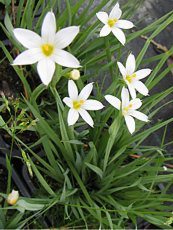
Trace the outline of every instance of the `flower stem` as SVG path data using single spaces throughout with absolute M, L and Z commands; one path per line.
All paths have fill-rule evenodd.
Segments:
M 105 40 L 106 51 L 108 63 L 109 63 L 112 65 L 109 66 L 110 76 L 111 74 L 112 80 L 114 76 L 113 68 L 112 64 L 111 63 L 112 61 L 112 56 L 110 46 L 109 38 L 106 37 Z

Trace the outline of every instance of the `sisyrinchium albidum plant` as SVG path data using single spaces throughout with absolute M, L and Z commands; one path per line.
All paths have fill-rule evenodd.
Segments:
M 171 71 L 172 64 L 165 68 L 164 64 L 173 53 L 173 46 L 165 53 L 146 59 L 145 55 L 153 39 L 173 22 L 173 11 L 169 13 L 142 29 L 138 29 L 138 24 L 132 23 L 133 19 L 129 19 L 142 2 L 138 0 L 129 0 L 124 4 L 120 2 L 103 0 L 94 5 L 94 0 L 65 1 L 64 9 L 59 1 L 26 1 L 15 2 L 16 11 L 14 11 L 14 3 L 4 2 L 6 11 L 5 22 L 0 24 L 10 44 L 8 47 L 0 40 L 0 46 L 4 54 L 1 64 L 8 59 L 24 90 L 18 92 L 17 98 L 10 99 L 2 94 L 0 109 L 1 113 L 0 120 L 1 129 L 11 141 L 11 146 L 6 155 L 7 177 L 6 191 L 1 191 L 0 216 L 0 229 L 14 229 L 33 228 L 40 229 L 52 227 L 56 228 L 101 229 L 140 229 L 146 222 L 163 229 L 172 229 L 171 225 L 173 220 L 172 208 L 171 204 L 173 200 L 169 190 L 172 185 L 173 173 L 169 165 L 173 158 L 165 148 L 171 143 L 165 143 L 166 130 L 173 118 L 152 124 L 153 117 L 173 101 L 160 103 L 173 92 L 173 87 L 168 87 L 165 91 L 152 94 L 148 93 Z M 30 179 L 37 190 L 25 198 L 12 182 L 13 157 L 13 149 L 20 151 L 18 160 L 25 164 Z M 139 54 L 133 55 L 134 51 L 129 49 L 128 44 L 142 35 L 148 37 Z M 151 146 L 145 145 L 145 140 L 159 129 L 164 129 L 163 135 L 158 146 Z M 28 139 L 28 133 L 32 138 Z M 126 61 L 126 65 L 121 64 Z

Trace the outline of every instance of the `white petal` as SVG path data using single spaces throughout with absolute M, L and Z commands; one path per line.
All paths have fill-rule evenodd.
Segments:
M 117 28 L 113 28 L 112 31 L 114 35 L 119 41 L 122 45 L 125 45 L 126 40 L 125 35 L 121 29 Z
M 128 90 L 124 87 L 122 89 L 121 95 L 122 103 L 122 107 L 126 107 L 129 103 L 129 94 Z
M 70 27 L 69 27 L 62 29 L 56 33 L 55 40 L 56 47 L 59 49 L 63 49 L 68 46 L 68 45 L 72 43 L 72 42 L 75 38 L 79 32 L 79 26 L 72 26 Z
M 145 96 L 147 96 L 149 91 L 145 85 L 140 81 L 136 81 L 135 83 L 134 81 L 134 86 L 138 92 Z
M 58 49 L 56 49 L 51 57 L 51 59 L 57 63 L 58 64 L 65 67 L 76 68 L 77 68 L 81 67 L 79 62 L 73 55 L 66 51 Z
M 119 19 L 121 17 L 122 13 L 122 12 L 119 6 L 119 3 L 117 3 L 111 11 L 109 15 L 110 18 L 114 18 Z
M 33 64 L 39 61 L 43 58 L 43 56 L 40 49 L 38 48 L 32 48 L 34 49 L 30 49 L 25 51 L 18 55 L 14 61 L 13 60 L 13 65 L 28 65 Z
M 111 31 L 111 28 L 107 25 L 103 25 L 105 26 L 101 29 L 100 33 L 100 37 L 104 37 L 108 35 Z
M 72 108 L 73 106 L 73 102 L 71 98 L 67 97 L 66 96 L 63 100 L 63 101 L 68 107 Z
M 82 106 L 83 109 L 88 110 L 99 110 L 103 108 L 104 107 L 102 103 L 96 100 L 95 100 L 89 99 L 91 100 L 86 100 L 84 104 Z
M 42 37 L 44 40 L 44 42 L 51 43 L 53 42 L 55 38 L 56 28 L 56 21 L 55 16 L 53 12 L 48 12 L 45 17 L 43 21 L 42 27 L 41 29 L 41 33 Z
M 42 81 L 44 85 L 48 85 L 51 81 L 54 73 L 55 71 L 55 63 L 49 59 L 47 58 L 48 59 L 43 59 L 38 62 L 37 66 L 37 70 L 41 79 L 41 81 Z
M 136 97 L 136 91 L 133 85 L 134 84 L 127 83 L 127 85 L 131 96 L 134 100 Z
M 120 110 L 120 106 L 121 104 L 120 100 L 116 97 L 111 95 L 106 95 L 105 98 L 112 106 L 119 110 Z
M 18 28 L 13 30 L 14 35 L 16 38 L 24 47 L 29 48 L 38 48 L 41 44 L 41 37 L 39 35 L 32 31 L 26 29 L 22 29 Z
M 79 98 L 84 100 L 88 100 L 87 99 L 90 95 L 93 88 L 93 83 L 90 83 L 86 85 L 81 91 L 79 95 Z
M 127 73 L 128 75 L 132 75 L 135 71 L 136 65 L 135 56 L 132 54 L 130 54 L 127 59 L 126 63 L 126 67 Z
M 78 90 L 76 85 L 74 81 L 73 80 L 69 80 L 68 83 L 68 91 L 69 97 L 73 100 L 77 100 L 78 96 Z
M 136 98 L 132 100 L 131 99 L 130 103 L 132 106 L 132 110 L 134 110 L 139 109 L 142 105 L 142 103 L 140 99 L 138 98 Z
M 131 134 L 135 131 L 135 122 L 133 117 L 129 116 L 125 116 L 124 119 L 125 117 L 125 121 L 128 129 Z
M 68 113 L 68 116 L 67 121 L 69 126 L 74 125 L 78 119 L 79 118 L 79 114 L 77 110 L 71 109 L 70 109 Z
M 138 80 L 142 79 L 146 77 L 151 73 L 151 69 L 143 69 L 139 70 L 135 72 Z
M 77 111 L 79 112 L 79 113 L 83 119 L 84 121 L 85 119 L 85 122 L 89 124 L 92 128 L 94 124 L 93 120 L 87 111 L 83 109 L 81 109 Z
M 130 29 L 134 27 L 134 24 L 131 22 L 127 20 L 118 20 L 118 23 L 117 21 L 116 26 L 122 29 Z
M 148 116 L 141 112 L 137 111 L 133 111 L 131 114 L 131 116 L 132 116 L 142 121 L 147 122 L 148 122 Z
M 96 13 L 97 18 L 103 23 L 106 24 L 108 20 L 108 14 L 105 12 L 100 12 Z
M 122 63 L 118 62 L 117 61 L 118 67 L 123 77 L 125 77 L 127 74 L 126 69 L 123 65 Z

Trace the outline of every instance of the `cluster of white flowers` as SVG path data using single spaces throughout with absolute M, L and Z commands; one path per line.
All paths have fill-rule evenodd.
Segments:
M 142 103 L 140 99 L 136 97 L 136 90 L 140 93 L 145 96 L 148 95 L 148 91 L 147 87 L 139 80 L 146 77 L 151 73 L 151 69 L 145 69 L 139 70 L 135 72 L 136 63 L 134 55 L 130 54 L 127 59 L 126 63 L 126 67 L 124 67 L 122 63 L 119 62 L 117 63 L 120 71 L 122 75 L 123 79 L 129 90 L 129 92 L 124 86 L 121 93 L 121 96 L 122 102 L 117 98 L 111 95 L 106 95 L 105 98 L 109 103 L 117 109 L 122 111 L 122 115 L 124 116 L 126 124 L 130 133 L 133 133 L 135 130 L 135 122 L 133 117 L 134 117 L 142 121 L 147 122 L 148 121 L 148 117 L 144 114 L 138 111 L 135 110 L 139 109 L 142 105 Z M 129 99 L 129 93 L 130 91 L 130 94 L 132 98 L 132 100 Z
M 79 61 L 71 54 L 63 49 L 67 47 L 75 38 L 79 32 L 79 26 L 71 26 L 60 30 L 56 33 L 56 22 L 54 12 L 48 12 L 44 18 L 41 30 L 41 36 L 30 30 L 18 28 L 13 31 L 16 38 L 27 50 L 18 55 L 12 65 L 28 65 L 37 63 L 37 70 L 43 84 L 48 85 L 52 79 L 55 71 L 56 63 L 64 67 L 77 68 L 81 67 Z M 121 111 L 127 125 L 129 132 L 132 133 L 135 131 L 135 123 L 134 118 L 147 122 L 149 118 L 144 114 L 136 110 L 142 106 L 142 103 L 140 99 L 136 97 L 136 90 L 144 96 L 148 95 L 148 89 L 140 80 L 148 76 L 152 70 L 148 69 L 143 69 L 135 72 L 136 64 L 134 55 L 130 54 L 127 59 L 125 68 L 122 63 L 118 62 L 118 66 L 124 81 L 128 88 L 123 87 L 121 94 L 121 101 L 113 95 L 106 95 L 105 98 L 112 106 Z M 96 100 L 88 99 L 93 88 L 93 83 L 88 83 L 78 95 L 77 85 L 72 81 L 80 78 L 80 72 L 75 69 L 70 72 L 69 77 L 73 80 L 69 80 L 68 85 L 68 91 L 69 97 L 65 97 L 63 100 L 66 105 L 70 108 L 67 120 L 69 125 L 74 125 L 80 116 L 92 127 L 94 123 L 87 110 L 99 110 L 104 107 L 102 103 Z M 125 34 L 121 29 L 129 29 L 134 27 L 133 23 L 127 20 L 120 20 L 122 13 L 118 2 L 111 11 L 109 15 L 105 12 L 99 12 L 96 14 L 98 18 L 104 25 L 100 32 L 100 37 L 106 36 L 112 32 L 122 45 L 124 45 L 126 41 Z M 129 97 L 129 91 L 132 98 L 131 101 Z

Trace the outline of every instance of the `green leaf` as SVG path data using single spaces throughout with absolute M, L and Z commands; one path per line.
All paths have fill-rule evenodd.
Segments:
M 40 210 L 44 208 L 44 205 L 42 204 L 30 203 L 22 199 L 20 199 L 16 204 L 15 208 L 17 209 L 21 212 L 23 212 L 27 210 L 32 211 L 36 211 Z
M 109 129 L 109 136 L 110 134 L 106 148 L 106 151 L 104 161 L 103 171 L 105 171 L 106 168 L 108 163 L 110 153 L 115 141 L 117 135 L 119 131 L 121 121 L 121 117 L 120 115 L 116 118 L 115 118 L 114 122 L 112 124 Z
M 9 16 L 7 12 L 6 11 L 5 20 L 4 18 L 4 23 L 7 29 L 10 33 L 10 34 L 14 34 L 13 33 L 14 28 L 12 24 Z
M 89 163 L 85 162 L 85 166 L 86 165 L 93 171 L 98 175 L 99 175 L 100 179 L 101 178 L 103 177 L 103 171 L 98 167 Z
M 54 191 L 53 191 L 46 181 L 38 170 L 34 163 L 32 161 L 30 157 L 28 155 L 28 158 L 34 172 L 38 179 L 40 183 L 44 188 L 50 195 L 55 195 Z

